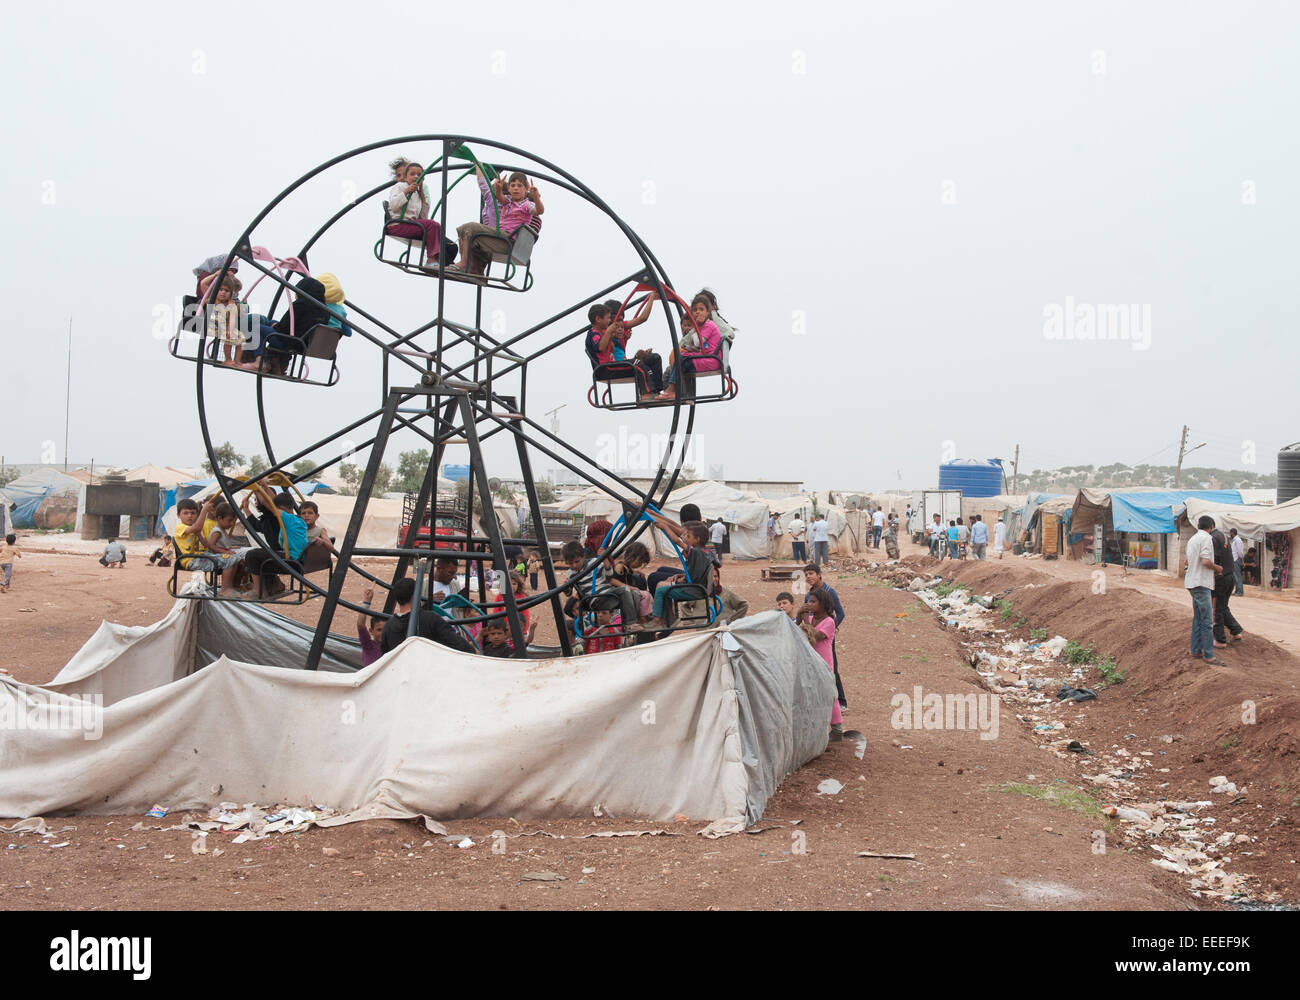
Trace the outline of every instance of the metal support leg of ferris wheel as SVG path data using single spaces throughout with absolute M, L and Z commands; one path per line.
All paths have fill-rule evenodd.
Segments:
M 490 552 L 469 551 L 477 539 L 472 530 L 473 512 L 469 511 L 465 536 L 449 536 L 449 540 L 465 542 L 464 558 L 481 563 L 490 560 L 499 566 L 508 566 L 500 525 L 490 506 L 491 495 L 469 389 L 440 385 L 431 392 L 429 387 L 390 389 L 358 493 L 308 655 L 306 669 L 318 669 L 346 577 L 356 551 L 358 538 L 393 426 L 403 423 L 398 412 L 403 402 L 417 395 L 448 397 L 445 407 L 441 400 L 429 409 L 437 419 L 434 451 L 403 546 L 391 553 L 400 559 L 393 583 L 403 576 L 412 559 L 413 533 L 419 530 L 425 508 L 430 506 L 436 493 L 436 464 L 446 439 L 458 430 L 464 434 L 480 496 L 486 499 L 481 525 Z M 524 439 L 516 433 L 521 468 L 534 524 L 538 526 L 539 544 L 545 545 L 540 509 Z M 516 650 L 526 649 L 522 620 L 512 586 L 503 587 L 504 612 Z M 572 651 L 558 594 L 550 599 L 561 644 L 566 656 Z M 546 560 L 548 587 L 554 588 L 557 582 L 551 560 Z M 436 555 L 431 535 L 428 557 L 431 561 Z M 453 427 L 453 412 L 459 413 L 461 427 Z M 392 612 L 391 591 L 386 612 Z M 361 553 L 377 554 L 364 548 Z M 423 595 L 417 595 L 417 608 Z
M 308 655 L 306 668 L 317 671 L 343 586 L 386 447 L 398 408 L 407 394 L 397 389 L 390 389 L 387 397 L 366 470 L 362 478 L 344 540 L 338 554 L 336 569 L 330 580 L 329 587 Z

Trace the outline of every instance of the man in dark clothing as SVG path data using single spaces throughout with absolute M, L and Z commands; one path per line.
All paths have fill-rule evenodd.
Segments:
M 837 633 L 846 616 L 839 598 L 835 590 L 823 580 L 819 563 L 809 563 L 804 568 L 806 588 L 804 603 L 808 603 L 809 595 L 814 589 L 821 587 L 829 594 L 833 602 L 833 612 Z M 837 697 L 841 707 L 846 709 L 847 703 L 843 686 L 838 670 L 838 663 L 834 638 L 832 644 L 833 666 L 837 690 Z
M 1245 631 L 1232 614 L 1229 604 L 1235 585 L 1235 577 L 1233 571 L 1233 559 L 1230 540 L 1217 528 L 1211 532 L 1215 563 L 1222 568 L 1222 572 L 1216 573 L 1213 593 L 1214 611 L 1213 635 L 1215 643 L 1220 646 L 1227 646 L 1227 633 L 1230 632 L 1234 640 L 1238 640 Z
M 403 578 L 393 587 L 393 594 L 396 604 L 396 612 L 385 625 L 381 634 L 380 642 L 382 653 L 387 653 L 401 644 L 407 637 L 416 583 L 410 578 Z M 431 610 L 421 610 L 419 614 L 417 635 L 456 650 L 473 654 L 477 653 L 476 648 L 463 638 L 458 628 L 438 613 Z

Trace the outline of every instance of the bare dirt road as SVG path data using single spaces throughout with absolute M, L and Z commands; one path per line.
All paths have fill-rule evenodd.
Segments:
M 377 821 L 235 845 L 228 834 L 208 837 L 209 854 L 194 854 L 188 831 L 130 830 L 143 816 L 49 818 L 54 838 L 0 833 L 0 906 L 7 908 L 791 908 L 1152 909 L 1214 906 L 1189 894 L 1184 878 L 1155 868 L 1141 846 L 1127 844 L 1095 809 L 1106 797 L 1090 795 L 1075 763 L 1044 751 L 1033 729 L 1004 709 L 996 739 L 981 739 L 977 730 L 898 730 L 891 696 L 916 690 L 957 695 L 983 690 L 958 641 L 912 594 L 890 588 L 866 573 L 828 573 L 849 615 L 837 644 L 849 703 L 845 726 L 865 732 L 868 747 L 860 760 L 854 743 L 836 744 L 782 784 L 757 832 L 708 841 L 696 834 L 704 823 L 592 818 L 542 824 L 506 817 L 447 823 L 454 835 L 471 837 L 475 846 L 460 850 L 414 823 Z M 103 571 L 91 556 L 29 553 L 18 565 L 12 592 L 0 596 L 1 665 L 24 682 L 47 681 L 104 618 L 135 625 L 158 620 L 172 603 L 163 591 L 164 573 L 133 557 L 125 571 Z M 782 585 L 759 582 L 759 564 L 726 563 L 725 580 L 759 611 L 771 606 Z M 1098 702 L 1078 707 L 1080 730 L 1124 728 Z M 1061 804 L 1035 797 L 1043 789 L 1084 790 Z M 666 830 L 665 836 L 578 837 L 632 830 Z M 818 784 L 831 777 L 845 786 L 837 795 L 818 794 Z M 1111 831 L 1111 850 L 1097 852 L 1097 831 Z M 909 859 L 858 857 L 861 851 L 915 855 Z M 504 832 L 505 853 L 493 852 L 493 831 Z M 564 878 L 537 882 L 524 875 L 551 872 Z

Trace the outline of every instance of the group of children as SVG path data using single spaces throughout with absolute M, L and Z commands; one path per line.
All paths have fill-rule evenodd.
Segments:
M 212 288 L 226 258 L 216 255 L 203 261 L 193 272 L 197 278 L 196 295 L 203 308 L 203 322 L 207 337 L 220 347 L 219 363 L 226 366 L 278 375 L 284 374 L 293 356 L 301 353 L 308 333 L 316 326 L 335 327 L 343 337 L 351 334 L 344 303 L 345 293 L 337 277 L 329 272 L 300 277 L 291 303 L 279 320 L 273 322 L 264 315 L 250 313 L 247 304 L 239 300 L 242 284 L 236 274 L 237 262 L 233 261 L 217 288 Z
M 523 226 L 538 230 L 545 209 L 539 189 L 522 172 L 513 172 L 506 178 L 496 177 L 489 183 L 480 166 L 474 167 L 481 197 L 479 221 L 465 223 L 457 227 L 458 243 L 443 238 L 440 221 L 431 217 L 432 205 L 423 179 L 424 171 L 420 164 L 399 156 L 390 163 L 395 183 L 388 193 L 386 234 L 401 239 L 423 241 L 425 248 L 425 270 L 434 271 L 441 267 L 449 274 L 463 276 L 473 281 L 483 282 L 489 261 L 481 252 L 507 248 L 510 240 Z
M 221 572 L 218 592 L 224 596 L 245 599 L 266 599 L 286 590 L 277 573 L 278 563 L 266 550 L 250 544 L 235 531 L 238 518 L 235 508 L 218 496 L 205 500 L 202 505 L 192 499 L 181 500 L 177 505 L 178 522 L 172 532 L 178 570 L 207 570 Z M 291 560 L 301 560 L 309 545 L 320 545 L 332 555 L 335 551 L 325 527 L 319 523 L 319 507 L 310 500 L 297 505 L 288 491 L 273 493 L 260 483 L 252 483 L 239 507 L 271 547 Z
M 675 619 L 703 620 L 710 617 L 709 604 L 721 604 L 722 611 L 716 617 L 729 623 L 748 613 L 748 604 L 721 584 L 721 560 L 710 540 L 710 532 L 695 504 L 687 504 L 682 507 L 680 525 L 657 513 L 649 513 L 656 526 L 670 536 L 681 550 L 686 572 L 679 566 L 662 566 L 645 575 L 641 571 L 650 564 L 650 550 L 638 540 L 626 545 L 618 559 L 604 558 L 592 569 L 581 569 L 592 555 L 602 555 L 604 539 L 609 527 L 607 522 L 594 522 L 586 545 L 576 540 L 565 544 L 561 557 L 570 570 L 567 582 L 571 596 L 564 608 L 585 654 L 619 648 L 630 643 L 649 641 L 672 626 Z
M 692 298 L 689 312 L 681 312 L 681 334 L 677 353 L 670 354 L 668 374 L 664 376 L 661 357 L 650 348 L 640 349 L 629 358 L 627 348 L 632 330 L 648 320 L 658 295 L 653 291 L 643 300 L 635 315 L 628 319 L 622 314 L 623 305 L 616 298 L 592 305 L 587 312 L 591 327 L 585 338 L 585 348 L 590 362 L 598 378 L 616 378 L 631 374 L 636 383 L 639 402 L 671 401 L 675 397 L 678 368 L 684 374 L 718 371 L 721 367 L 722 340 L 734 341 L 735 329 L 721 316 L 715 294 L 705 287 Z

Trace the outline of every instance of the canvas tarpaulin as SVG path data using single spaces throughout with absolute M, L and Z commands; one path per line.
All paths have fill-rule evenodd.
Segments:
M 1236 490 L 1187 490 L 1137 489 L 1115 490 L 1084 488 L 1079 491 L 1073 507 L 1072 524 L 1077 531 L 1090 532 L 1094 524 L 1102 524 L 1106 531 L 1164 534 L 1176 532 L 1175 519 L 1190 497 L 1223 504 L 1241 504 L 1241 496 Z
M 212 602 L 180 602 L 166 620 L 143 630 L 99 631 L 51 686 L 36 688 L 0 674 L 0 815 L 22 817 L 59 812 L 130 815 L 160 802 L 175 810 L 208 808 L 221 802 L 320 803 L 348 812 L 359 809 L 449 819 L 489 816 L 532 818 L 590 816 L 596 805 L 615 815 L 668 821 L 680 814 L 737 829 L 758 819 L 781 778 L 825 749 L 834 682 L 824 663 L 786 616 L 770 611 L 722 629 L 677 634 L 657 643 L 569 659 L 515 660 L 471 656 L 414 638 L 367 668 L 351 673 L 312 672 L 220 658 L 188 673 L 190 635 L 201 632 Z M 97 686 L 104 695 L 101 739 L 85 739 L 83 732 L 17 726 L 41 705 L 56 707 Z
M 1254 541 L 1263 541 L 1266 534 L 1287 532 L 1300 528 L 1300 497 L 1277 506 L 1233 505 L 1217 503 L 1194 497 L 1187 500 L 1185 514 L 1186 521 L 1194 526 L 1200 516 L 1209 515 L 1215 520 L 1217 528 L 1225 532 L 1235 528 L 1243 539 Z

